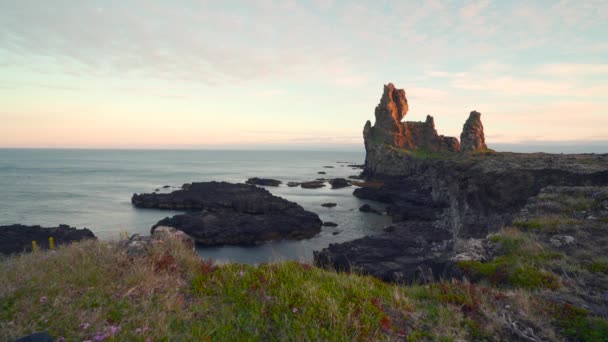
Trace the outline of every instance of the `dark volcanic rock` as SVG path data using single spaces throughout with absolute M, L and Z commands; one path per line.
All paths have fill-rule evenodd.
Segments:
M 167 226 L 181 230 L 193 238 L 199 243 L 206 246 L 228 244 L 251 245 L 274 239 L 299 239 L 312 237 L 320 231 L 322 222 L 316 214 L 307 211 L 297 204 L 273 195 L 265 189 L 245 184 L 234 184 L 223 182 L 207 182 L 203 183 L 192 183 L 186 190 L 178 190 L 168 194 L 148 194 L 134 195 L 132 201 L 134 205 L 147 208 L 202 210 L 163 219 L 152 228 L 153 233 L 158 226 Z
M 338 205 L 335 203 L 325 203 L 320 206 L 324 207 L 331 208 L 333 207 L 335 207 Z
M 461 134 L 460 140 L 461 149 L 463 152 L 472 151 L 483 150 L 487 150 L 484 133 L 483 125 L 480 118 L 480 113 L 476 111 L 472 111 L 469 117 L 463 126 L 463 130 Z
M 381 215 L 382 215 L 382 212 L 372 207 L 368 204 L 365 204 L 359 208 L 359 211 L 363 212 L 376 214 Z
M 278 187 L 282 182 L 278 180 L 273 179 L 261 178 L 253 177 L 255 178 L 249 178 L 245 183 L 247 184 L 265 186 L 269 186 Z
M 316 173 L 320 174 L 324 174 L 323 175 L 328 173 L 321 171 Z
M 134 194 L 132 197 L 132 202 L 136 207 L 181 210 L 197 210 L 223 208 L 230 208 L 239 211 L 254 214 L 265 213 L 269 211 L 281 211 L 294 204 L 279 197 L 273 195 L 265 189 L 251 185 L 243 184 L 235 184 L 224 182 L 202 182 L 200 183 L 192 183 L 188 187 L 165 194 Z
M 347 180 L 343 178 L 337 178 L 329 180 L 330 186 L 331 184 L 332 189 L 337 189 L 351 186 L 351 183 Z
M 306 211 L 301 207 L 292 202 L 293 206 L 283 211 L 273 211 L 262 214 L 255 214 L 228 209 L 209 211 L 205 210 L 176 216 L 159 221 L 152 229 L 152 233 L 157 226 L 167 226 L 176 228 L 186 233 L 202 245 L 206 246 L 229 245 L 256 245 L 266 241 L 282 239 L 303 239 L 312 237 L 320 232 L 322 222 L 316 214 Z
M 299 182 L 288 182 L 287 185 L 289 187 L 297 187 L 301 185 L 301 183 Z
M 339 225 L 337 224 L 336 223 L 327 221 L 328 222 L 323 222 L 323 226 L 326 227 L 336 227 Z
M 302 188 L 311 189 L 316 189 L 320 188 L 325 187 L 325 183 L 324 180 L 316 180 L 314 181 L 304 182 L 300 183 L 300 185 Z
M 40 248 L 45 249 L 49 247 L 49 238 L 53 237 L 56 246 L 86 239 L 96 239 L 95 235 L 88 229 L 78 229 L 65 225 L 59 225 L 58 227 L 46 228 L 38 226 L 28 226 L 17 224 L 0 227 L 0 254 L 10 254 L 22 252 L 30 252 L 32 249 L 32 241 L 35 241 Z
M 451 275 L 453 262 L 450 261 L 451 233 L 445 230 L 436 228 L 426 222 L 406 222 L 387 227 L 390 232 L 375 236 L 367 237 L 340 244 L 332 244 L 327 248 L 319 252 L 314 252 L 315 264 L 322 267 L 330 266 L 340 271 L 354 271 L 369 274 L 385 281 L 402 282 L 409 282 L 415 280 L 425 281 L 437 277 Z

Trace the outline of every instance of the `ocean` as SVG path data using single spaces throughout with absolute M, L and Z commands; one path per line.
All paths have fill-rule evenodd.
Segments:
M 168 150 L 79 150 L 57 149 L 0 149 L 0 225 L 19 223 L 27 225 L 56 226 L 63 223 L 79 228 L 89 228 L 102 240 L 118 240 L 122 234 L 149 234 L 151 226 L 162 218 L 180 213 L 176 211 L 134 208 L 130 201 L 133 193 L 151 192 L 164 186 L 179 187 L 185 183 L 205 181 L 243 182 L 250 177 L 274 178 L 284 182 L 313 180 L 320 177 L 327 178 L 346 177 L 359 174 L 361 170 L 350 168 L 347 164 L 363 164 L 365 152 L 299 151 Z M 267 187 L 272 193 L 302 205 L 305 209 L 317 213 L 323 221 L 337 222 L 338 227 L 323 227 L 321 233 L 310 239 L 298 241 L 275 241 L 252 247 L 228 246 L 196 249 L 201 257 L 224 262 L 257 263 L 288 260 L 312 261 L 314 251 L 327 247 L 331 243 L 343 242 L 380 232 L 390 221 L 389 217 L 359 212 L 358 207 L 370 202 L 358 199 L 352 195 L 354 187 L 332 190 L 329 186 L 319 189 L 291 188 L 284 185 L 277 188 Z M 335 208 L 320 207 L 325 202 L 334 202 L 338 204 Z M 327 175 L 318 175 L 318 171 L 325 171 Z

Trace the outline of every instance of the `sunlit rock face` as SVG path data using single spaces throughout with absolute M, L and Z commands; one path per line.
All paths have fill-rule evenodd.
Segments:
M 404 89 L 398 89 L 391 83 L 388 84 L 384 86 L 383 94 L 379 103 L 375 110 L 375 123 L 371 131 L 367 130 L 373 135 L 371 137 L 376 141 L 403 148 L 412 148 L 411 144 L 405 123 L 401 122 L 407 113 L 408 109 L 408 105 Z M 372 124 L 368 122 L 370 127 Z M 366 127 L 369 125 L 366 122 Z
M 369 121 L 365 124 L 364 133 L 365 144 L 367 148 L 374 144 L 385 144 L 391 146 L 408 150 L 424 150 L 434 152 L 456 152 L 460 151 L 460 144 L 456 138 L 439 135 L 436 130 L 433 117 L 429 115 L 424 122 L 401 122 L 407 113 L 409 108 L 405 92 L 403 89 L 399 89 L 391 83 L 384 86 L 383 94 L 379 103 L 375 110 L 375 122 L 373 127 Z
M 463 126 L 463 130 L 461 134 L 461 150 L 464 152 L 468 151 L 485 150 L 488 148 L 485 142 L 484 131 L 483 125 L 480 118 L 481 114 L 477 111 L 473 111 Z

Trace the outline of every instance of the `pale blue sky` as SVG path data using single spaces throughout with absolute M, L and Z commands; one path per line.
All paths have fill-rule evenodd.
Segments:
M 427 114 L 433 115 L 440 134 L 458 135 L 471 109 L 481 111 L 488 142 L 602 141 L 608 139 L 608 1 L 330 1 L 66 1 L 0 0 L 0 147 L 199 147 L 362 146 L 362 125 L 372 117 L 384 83 L 392 82 L 405 89 L 411 108 L 406 120 L 423 120 Z

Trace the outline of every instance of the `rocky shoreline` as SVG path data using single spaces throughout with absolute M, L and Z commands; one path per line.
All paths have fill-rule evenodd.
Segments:
M 54 245 L 57 246 L 87 239 L 96 239 L 95 235 L 88 229 L 79 229 L 65 225 L 61 225 L 54 227 L 28 226 L 19 224 L 0 226 L 0 254 L 6 255 L 32 251 L 34 240 L 38 248 L 43 249 L 48 249 L 50 242 L 49 238 L 53 238 Z
M 341 244 L 334 244 L 321 251 L 314 252 L 317 265 L 367 273 L 385 280 L 405 282 L 435 279 L 457 275 L 461 272 L 454 265 L 454 261 L 472 254 L 470 239 L 482 241 L 490 234 L 511 223 L 530 198 L 537 195 L 543 188 L 554 185 L 565 186 L 597 186 L 608 185 L 608 155 L 581 154 L 573 155 L 498 153 L 487 149 L 479 113 L 473 111 L 463 128 L 462 142 L 455 141 L 447 148 L 445 137 L 437 135 L 432 118 L 423 123 L 404 123 L 400 121 L 408 111 L 404 92 L 389 84 L 385 89 L 380 103 L 376 109 L 376 124 L 366 123 L 364 130 L 366 160 L 363 176 L 380 186 L 355 189 L 354 195 L 360 198 L 383 202 L 394 223 L 377 236 L 368 237 Z

